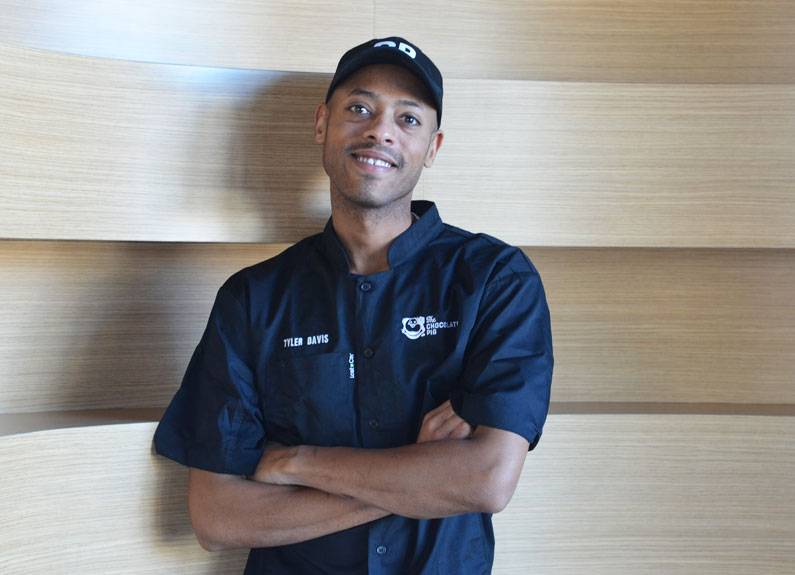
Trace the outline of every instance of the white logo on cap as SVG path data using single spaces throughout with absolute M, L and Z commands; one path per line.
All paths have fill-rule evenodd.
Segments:
M 416 50 L 411 46 L 402 42 L 397 46 L 395 42 L 386 40 L 375 44 L 374 47 L 378 47 L 387 46 L 392 48 L 396 48 L 402 51 L 414 60 L 416 57 Z

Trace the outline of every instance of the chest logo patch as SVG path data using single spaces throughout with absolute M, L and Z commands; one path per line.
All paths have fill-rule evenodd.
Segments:
M 419 316 L 421 317 L 415 317 L 403 318 L 402 323 L 403 327 L 402 332 L 405 336 L 412 340 L 417 339 L 426 335 L 425 324 L 425 317 Z
M 439 321 L 433 316 L 419 316 L 415 317 L 407 317 L 402 319 L 402 328 L 401 332 L 410 340 L 415 340 L 423 337 L 436 335 L 440 329 L 458 328 L 458 321 Z

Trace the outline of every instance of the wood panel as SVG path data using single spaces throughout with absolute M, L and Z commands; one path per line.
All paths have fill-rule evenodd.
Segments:
M 781 439 L 795 435 L 795 417 L 570 415 L 549 417 L 540 446 L 528 456 L 515 496 L 505 511 L 495 517 L 496 549 L 495 575 L 546 574 L 584 572 L 594 575 L 652 573 L 747 575 L 788 572 L 795 543 L 795 444 Z M 152 454 L 150 445 L 155 423 L 143 423 L 50 431 L 0 437 L 0 455 L 5 479 L 0 488 L 0 570 L 24 575 L 30 573 L 241 573 L 243 554 L 205 554 L 194 541 L 187 514 L 185 468 Z
M 201 574 L 242 573 L 246 551 L 207 553 L 196 542 L 187 512 L 187 470 L 178 464 L 153 455 L 151 445 L 155 423 L 141 423 L 41 432 L 0 438 L 0 456 L 4 480 L 0 486 L 0 572 L 18 575 L 49 573 L 58 574 Z
M 458 3 L 409 1 L 398 3 L 376 0 L 375 36 L 400 34 L 415 42 L 431 55 L 447 78 L 475 78 L 615 82 L 726 83 L 792 83 L 795 79 L 795 5 L 784 0 L 653 0 L 641 2 L 630 0 L 579 0 L 567 1 L 471 0 Z M 422 14 L 421 18 L 404 18 L 407 13 Z
M 795 542 L 795 442 L 784 439 L 795 437 L 795 417 L 696 416 L 660 415 L 625 416 L 550 416 L 538 448 L 528 456 L 517 492 L 506 510 L 494 518 L 497 544 L 494 575 L 556 574 L 623 575 L 653 574 L 702 575 L 757 575 L 761 573 L 791 573 Z
M 448 218 L 469 229 L 489 232 L 518 245 L 610 246 L 794 247 L 795 238 L 795 86 L 699 86 L 506 82 L 462 80 L 448 82 L 445 112 L 446 139 L 435 166 L 425 174 L 417 195 L 437 200 Z M 0 237 L 57 239 L 293 242 L 321 227 L 328 214 L 328 186 L 311 133 L 315 104 L 322 99 L 328 77 L 116 62 L 34 52 L 0 46 L 0 118 L 5 128 L 0 147 Z
M 166 407 L 178 387 L 187 364 L 205 326 L 218 287 L 235 271 L 279 253 L 284 246 L 238 245 L 231 247 L 211 245 L 59 242 L 0 242 L 0 308 L 4 310 L 0 331 L 0 413 L 10 413 L 86 409 Z
M 398 4 L 376 0 L 352 8 L 346 3 L 227 0 L 200 5 L 183 2 L 158 3 L 148 0 L 132 4 L 119 1 L 1 0 L 0 43 L 63 52 L 129 60 L 260 69 L 332 72 L 343 51 L 373 36 L 405 35 L 433 57 L 447 78 L 481 78 L 640 82 L 792 83 L 795 79 L 795 7 L 783 0 L 690 0 L 655 0 L 639 3 L 628 0 L 578 0 L 569 2 L 498 0 L 467 1 L 458 3 L 406 1 Z M 408 13 L 422 17 L 405 18 Z
M 695 409 L 677 403 L 703 403 L 698 410 L 729 413 L 771 413 L 764 405 L 795 404 L 795 362 L 795 308 L 790 304 L 795 288 L 795 251 L 598 249 L 527 248 L 545 283 L 551 311 L 556 360 L 552 399 L 559 411 L 625 411 L 637 409 L 670 411 Z M 5 312 L 0 320 L 0 413 L 123 408 L 163 408 L 173 395 L 202 332 L 217 288 L 234 271 L 276 254 L 284 246 L 0 241 L 0 305 Z M 565 406 L 576 402 L 608 402 L 608 406 Z M 634 408 L 616 402 L 646 403 Z
M 204 2 L 140 0 L 136 2 L 117 0 L 0 0 L 0 43 L 75 54 L 127 60 L 225 67 L 333 73 L 340 56 L 349 48 L 372 37 L 374 5 L 366 2 L 351 9 L 350 4 L 338 1 L 304 0 L 298 3 L 281 0 L 258 2 L 247 0 L 220 0 Z
M 530 249 L 526 250 L 539 269 L 545 284 L 551 312 L 556 361 L 552 397 L 555 402 L 600 402 L 775 403 L 795 404 L 795 307 L 791 304 L 795 288 L 795 251 L 717 250 L 579 249 Z
M 214 241 L 222 240 L 280 242 L 295 241 L 324 223 L 329 214 L 328 185 L 312 135 L 315 106 L 323 99 L 328 79 L 324 76 L 141 64 L 50 54 L 0 45 L 0 123 L 3 127 L 0 156 L 0 237 L 72 239 Z
M 164 406 L 157 408 L 136 408 L 77 410 L 19 413 L 0 413 L 0 437 L 10 435 L 57 429 L 150 422 L 156 422 L 160 420 L 165 410 Z
M 701 247 L 795 247 L 795 86 L 636 85 L 458 81 L 448 82 L 445 109 L 446 138 L 433 167 L 425 173 L 422 194 L 437 201 L 445 214 L 464 228 L 485 231 L 517 245 Z

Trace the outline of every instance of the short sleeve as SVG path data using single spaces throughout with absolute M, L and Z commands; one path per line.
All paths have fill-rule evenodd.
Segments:
M 514 432 L 526 438 L 532 450 L 540 438 L 548 411 L 553 367 L 553 358 L 549 311 L 540 277 L 524 254 L 518 253 L 518 264 L 489 283 L 485 288 L 467 346 L 462 384 L 451 396 L 452 405 L 459 415 L 473 425 L 484 425 Z
M 157 453 L 186 465 L 218 473 L 241 474 L 253 473 L 264 449 L 265 439 L 260 402 L 254 386 L 254 374 L 251 367 L 247 315 L 242 305 L 226 285 L 219 290 L 205 331 L 191 359 L 180 387 L 165 413 L 155 433 L 154 443 Z

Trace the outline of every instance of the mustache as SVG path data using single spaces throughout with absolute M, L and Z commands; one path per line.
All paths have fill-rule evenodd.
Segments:
M 358 152 L 365 150 L 372 150 L 389 158 L 391 162 L 399 168 L 403 167 L 403 158 L 397 155 L 390 149 L 375 143 L 368 143 L 366 144 L 359 144 L 346 147 L 345 152 L 349 154 L 355 154 Z

